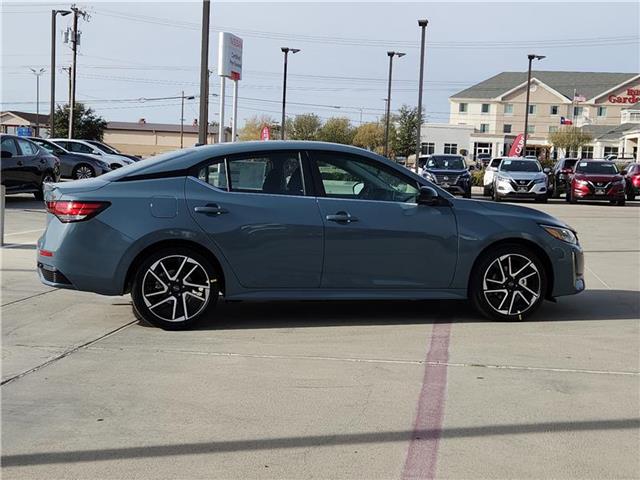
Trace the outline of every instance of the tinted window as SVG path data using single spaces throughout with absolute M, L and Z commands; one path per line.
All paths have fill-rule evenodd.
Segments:
M 56 155 L 62 155 L 65 153 L 63 149 L 52 143 L 41 140 L 35 139 L 32 141 L 44 149 L 48 152 L 53 154 Z
M 319 171 L 326 196 L 332 198 L 341 198 L 367 200 L 407 202 L 415 202 L 418 192 L 417 183 L 409 180 L 391 169 L 359 157 L 327 152 L 315 152 L 314 156 Z
M 81 153 L 85 153 L 89 154 L 93 153 L 93 149 L 90 147 L 80 143 L 74 142 L 68 142 L 68 149 L 73 152 Z
M 572 169 L 574 168 L 577 161 L 577 159 L 572 159 L 570 160 L 565 160 L 563 169 L 564 168 L 568 168 Z
M 493 167 L 497 168 L 502 160 L 501 158 L 496 158 L 491 161 L 490 166 Z
M 6 138 L 2 138 L 1 144 L 1 148 L 2 152 L 8 152 L 13 156 L 18 156 L 18 152 L 14 139 L 9 137 L 4 137 Z
M 116 150 L 112 148 L 107 145 L 97 141 L 87 141 L 87 143 L 89 143 L 94 146 L 98 149 L 105 153 L 112 154 L 119 154 Z
M 437 155 L 430 158 L 427 163 L 427 167 L 437 169 L 465 169 L 465 164 L 463 158 L 461 157 L 437 156 Z
M 530 172 L 540 172 L 541 168 L 540 164 L 536 161 L 530 160 L 518 160 L 504 159 L 500 165 L 500 170 L 503 171 Z
M 586 162 L 582 161 L 577 163 L 576 170 L 575 168 L 576 173 L 597 174 L 609 175 L 613 175 L 618 173 L 618 169 L 614 163 L 606 162 Z
M 32 156 L 38 154 L 38 147 L 30 141 L 20 138 L 16 139 L 23 156 Z
M 205 166 L 200 169 L 198 173 L 198 178 L 203 181 L 217 188 L 227 190 L 227 184 L 226 163 L 222 158 L 214 163 Z

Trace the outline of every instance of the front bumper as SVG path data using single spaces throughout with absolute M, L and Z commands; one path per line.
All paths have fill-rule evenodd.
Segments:
M 496 192 L 499 198 L 513 198 L 530 199 L 543 198 L 548 195 L 547 187 L 544 183 L 540 183 L 531 185 L 514 187 L 511 183 L 503 182 L 496 182 Z
M 617 200 L 621 200 L 625 199 L 625 192 L 624 188 L 604 190 L 590 190 L 575 189 L 574 187 L 572 194 L 576 199 L 584 200 L 607 201 Z
M 581 245 L 569 245 L 553 248 L 553 259 L 554 281 L 551 296 L 553 297 L 571 295 L 579 293 L 585 290 L 584 270 L 585 268 L 583 251 Z

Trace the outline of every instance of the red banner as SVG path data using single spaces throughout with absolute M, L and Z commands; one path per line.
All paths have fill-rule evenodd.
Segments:
M 523 134 L 519 134 L 514 141 L 509 152 L 508 156 L 512 157 L 516 157 L 520 156 L 524 145 L 524 136 Z
M 270 130 L 268 126 L 264 126 L 261 132 L 261 140 L 265 141 L 270 140 Z

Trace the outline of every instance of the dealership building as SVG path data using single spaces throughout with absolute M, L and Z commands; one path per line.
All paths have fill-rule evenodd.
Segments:
M 580 155 L 585 158 L 601 158 L 610 154 L 638 158 L 638 146 L 640 137 L 640 75 L 635 73 L 532 71 L 530 91 L 527 154 L 542 158 L 557 158 L 565 153 L 555 151 L 549 140 L 549 134 L 556 131 L 563 125 L 572 124 L 591 134 L 593 141 L 582 149 Z M 507 155 L 518 134 L 524 133 L 527 84 L 527 72 L 503 72 L 457 93 L 450 97 L 449 124 L 424 124 L 421 129 L 423 153 L 467 153 L 468 158 L 475 158 L 478 154 Z

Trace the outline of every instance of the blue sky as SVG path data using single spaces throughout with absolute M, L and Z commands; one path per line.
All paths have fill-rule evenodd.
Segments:
M 212 0 L 210 66 L 217 62 L 217 30 L 226 30 L 244 38 L 243 78 L 240 83 L 239 124 L 252 115 L 264 114 L 279 118 L 282 80 L 282 45 L 303 50 L 290 58 L 287 114 L 314 112 L 322 117 L 347 116 L 356 124 L 374 120 L 383 112 L 388 64 L 387 49 L 408 53 L 394 62 L 392 109 L 417 103 L 419 51 L 418 18 L 428 18 L 424 105 L 430 121 L 440 122 L 448 120 L 448 96 L 501 71 L 525 71 L 527 52 L 548 56 L 537 67 L 550 70 L 639 72 L 640 55 L 638 43 L 639 2 L 504 3 L 431 3 L 259 2 L 220 2 Z M 179 96 L 181 91 L 197 96 L 199 75 L 201 2 L 111 2 L 101 1 L 80 3 L 90 14 L 89 22 L 80 21 L 82 36 L 78 66 L 77 100 L 86 102 L 108 120 L 133 121 L 143 117 L 149 122 L 179 123 L 180 99 L 141 102 L 135 99 Z M 48 112 L 49 88 L 50 8 L 69 8 L 69 3 L 25 2 L 2 2 L 1 109 L 35 111 L 35 78 L 28 67 L 48 68 L 41 78 L 41 112 Z M 57 70 L 57 101 L 67 102 L 67 76 Z M 58 34 L 58 68 L 70 63 L 71 53 Z M 187 101 L 185 112 L 187 123 L 198 116 L 198 99 Z M 217 120 L 218 97 L 210 100 L 210 120 Z M 58 19 L 59 32 L 70 24 L 70 16 Z M 219 79 L 212 75 L 211 93 L 219 93 Z M 227 126 L 229 121 L 231 87 L 227 89 Z

